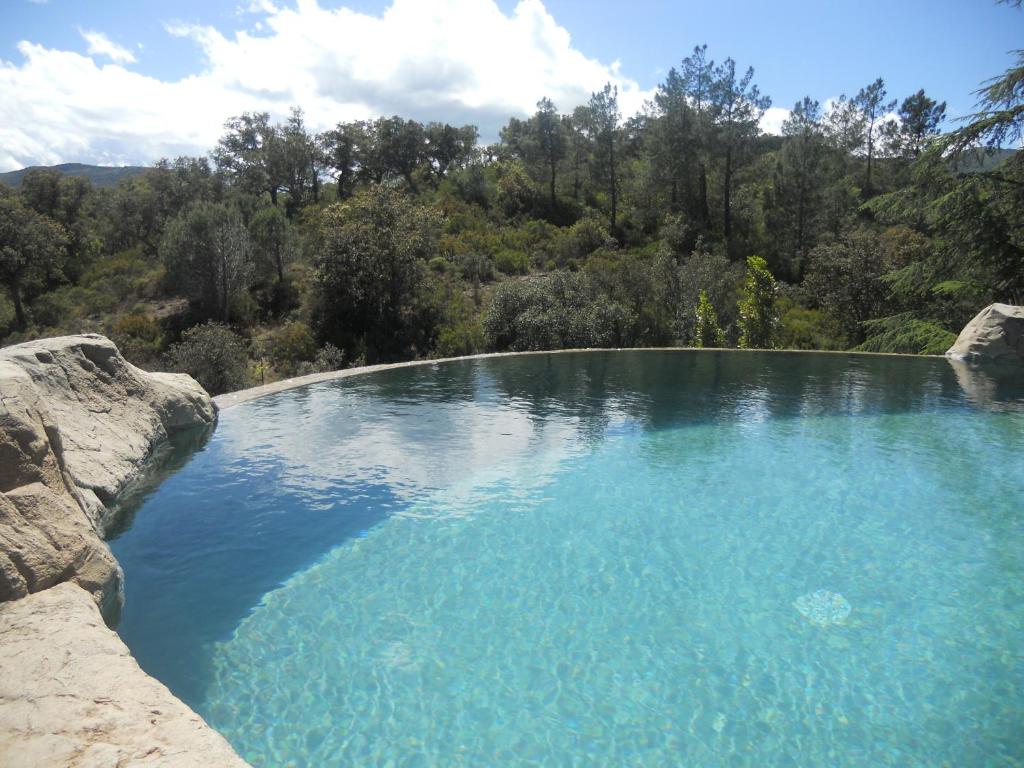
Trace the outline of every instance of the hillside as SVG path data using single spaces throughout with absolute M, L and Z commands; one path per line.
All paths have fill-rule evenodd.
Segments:
M 38 168 L 50 168 L 57 171 L 66 176 L 80 176 L 88 178 L 95 187 L 114 187 L 123 178 L 140 174 L 146 169 L 140 166 L 124 166 L 120 167 L 100 166 L 77 163 L 66 163 L 52 166 L 34 166 L 4 173 L 0 173 L 0 182 L 16 188 L 20 186 L 22 178 L 31 170 Z

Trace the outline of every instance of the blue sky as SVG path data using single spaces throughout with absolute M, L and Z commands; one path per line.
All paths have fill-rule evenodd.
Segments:
M 4 24 L 0 25 L 0 169 L 55 162 L 151 162 L 163 155 L 205 152 L 216 139 L 224 119 L 244 109 L 264 109 L 281 116 L 293 102 L 305 107 L 311 127 L 322 128 L 341 120 L 395 112 L 418 118 L 477 123 L 488 139 L 511 114 L 523 114 L 544 94 L 568 111 L 609 78 L 619 85 L 624 113 L 639 107 L 667 70 L 702 42 L 716 60 L 731 55 L 741 66 L 754 65 L 761 90 L 772 97 L 775 110 L 766 117 L 765 128 L 779 125 L 784 109 L 806 94 L 823 101 L 855 90 L 882 75 L 893 98 L 921 89 L 948 102 L 951 116 L 970 113 L 978 84 L 1009 66 L 1011 49 L 1024 45 L 1024 13 L 986 0 L 695 2 L 540 0 L 348 0 L 179 0 L 173 3 L 146 3 L 123 0 L 5 0 Z

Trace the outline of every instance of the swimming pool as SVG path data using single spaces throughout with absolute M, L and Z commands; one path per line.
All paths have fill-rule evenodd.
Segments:
M 1021 761 L 1024 750 L 1024 392 L 1020 379 L 1001 384 L 981 408 L 945 360 L 792 353 L 647 351 L 574 353 L 481 359 L 399 369 L 286 391 L 225 410 L 213 437 L 197 451 L 182 445 L 178 469 L 147 497 L 112 546 L 126 573 L 127 601 L 119 631 L 143 667 L 195 708 L 254 765 L 1007 765 Z

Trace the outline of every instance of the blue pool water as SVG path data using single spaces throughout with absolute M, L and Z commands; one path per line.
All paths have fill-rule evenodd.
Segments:
M 126 573 L 127 602 L 119 630 L 142 665 L 193 706 L 255 766 L 513 766 L 1020 765 L 1024 752 L 1024 380 L 989 380 L 937 360 L 802 354 L 683 352 L 607 352 L 488 359 L 404 369 L 293 390 L 229 409 L 204 447 L 183 444 L 170 466 L 179 468 L 148 495 L 112 546 Z

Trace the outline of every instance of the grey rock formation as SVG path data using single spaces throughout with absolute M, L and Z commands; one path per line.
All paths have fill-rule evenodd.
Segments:
M 117 635 L 105 625 L 100 610 L 115 614 L 121 599 L 121 571 L 102 537 L 112 521 L 113 499 L 140 473 L 159 444 L 177 430 L 214 423 L 217 412 L 206 392 L 187 375 L 147 373 L 127 363 L 110 341 L 100 336 L 88 335 L 41 340 L 0 350 L 0 765 L 6 766 L 245 766 L 226 741 L 164 687 L 141 670 Z
M 226 741 L 161 684 L 142 671 L 116 633 L 106 627 L 90 595 L 72 583 L 64 583 L 21 600 L 0 604 L 0 764 L 7 768 L 149 766 L 164 768 L 226 768 L 246 766 Z
M 1024 307 L 995 303 L 982 310 L 964 327 L 953 346 L 946 353 L 946 357 L 968 363 L 989 363 L 1017 365 L 1024 365 Z
M 142 470 L 154 447 L 176 430 L 214 422 L 215 409 L 207 393 L 186 375 L 148 373 L 128 364 L 110 341 L 99 335 L 59 337 L 0 349 L 0 601 L 16 599 L 71 579 L 90 593 L 106 613 L 116 613 L 121 593 L 121 571 L 102 538 L 110 519 L 110 505 L 119 491 Z

